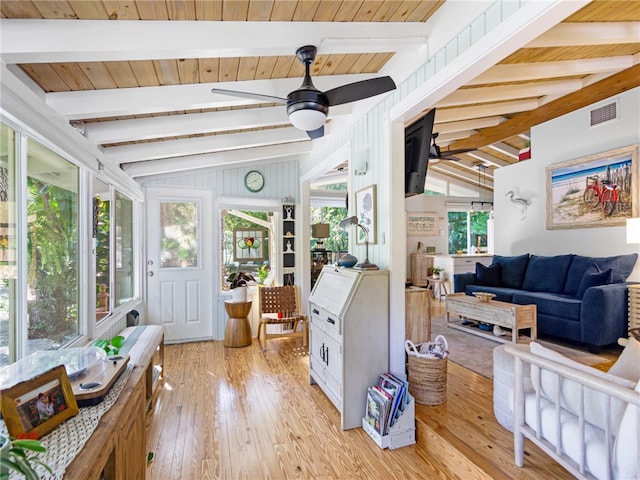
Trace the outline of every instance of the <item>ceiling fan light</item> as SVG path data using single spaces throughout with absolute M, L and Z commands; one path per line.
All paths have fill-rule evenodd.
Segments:
M 326 115 L 324 112 L 312 109 L 301 109 L 291 112 L 289 115 L 289 119 L 294 127 L 304 131 L 314 131 L 324 125 L 326 119 Z

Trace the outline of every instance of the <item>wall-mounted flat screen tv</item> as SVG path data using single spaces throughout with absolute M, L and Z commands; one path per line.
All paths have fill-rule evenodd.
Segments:
M 432 108 L 424 117 L 405 128 L 405 198 L 418 194 L 424 193 L 424 189 L 428 166 L 432 134 L 436 110 Z

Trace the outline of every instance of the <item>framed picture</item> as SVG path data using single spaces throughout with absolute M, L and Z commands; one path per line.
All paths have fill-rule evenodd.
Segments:
M 356 192 L 355 204 L 357 216 L 360 224 L 368 230 L 368 240 L 369 244 L 376 244 L 376 226 L 377 220 L 376 216 L 377 210 L 376 205 L 377 201 L 376 196 L 376 185 L 371 185 Z M 364 244 L 366 240 L 364 230 L 357 228 L 356 244 Z
M 39 438 L 51 431 L 67 419 L 77 414 L 79 410 L 64 366 L 60 365 L 31 379 L 19 383 L 0 392 L 0 400 L 3 417 L 5 421 L 9 435 L 15 437 L 22 433 L 35 432 Z
M 633 145 L 547 166 L 547 229 L 560 229 L 615 226 L 624 225 L 627 218 L 640 216 L 638 179 L 640 175 L 638 164 L 638 145 Z
M 422 213 L 407 212 L 407 235 L 421 235 L 423 236 L 438 235 L 438 219 L 437 214 L 432 212 Z

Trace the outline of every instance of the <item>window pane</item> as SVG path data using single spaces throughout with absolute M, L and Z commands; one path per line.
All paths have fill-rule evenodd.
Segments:
M 198 240 L 199 230 L 198 205 L 194 202 L 160 202 L 161 244 L 161 267 L 179 267 L 183 268 L 198 267 Z
M 116 253 L 115 264 L 115 306 L 118 306 L 133 298 L 134 290 L 133 265 L 133 201 L 118 192 L 115 192 L 115 199 Z
M 475 212 L 470 212 L 470 251 L 478 253 L 482 252 L 486 252 L 488 244 L 487 231 L 487 222 L 491 212 L 485 211 Z
M 33 140 L 29 140 L 27 148 L 27 271 L 28 345 L 28 353 L 41 349 L 50 349 L 62 346 L 78 334 L 78 168 L 63 158 Z
M 460 251 L 464 253 L 469 253 L 467 246 L 467 212 L 448 212 L 448 254 L 454 254 Z
M 15 155 L 15 132 L 5 125 L 0 125 L 0 367 L 7 365 L 15 359 L 16 319 L 16 283 L 17 279 L 16 258 L 16 207 L 15 170 L 16 166 Z
M 269 273 L 271 268 L 276 267 L 271 261 L 277 257 L 276 251 L 278 241 L 273 244 L 270 240 L 273 232 L 272 221 L 274 217 L 266 212 L 256 211 L 241 211 L 236 214 L 226 211 L 222 211 L 222 273 L 221 285 L 227 289 L 229 284 L 225 284 L 227 278 L 231 273 L 240 271 L 249 273 L 259 282 Z M 259 270 L 264 266 L 262 277 Z M 255 218 L 258 223 L 253 222 L 249 218 Z
M 99 321 L 108 316 L 111 310 L 110 305 L 110 207 L 111 203 L 110 198 L 110 186 L 97 179 L 94 182 L 93 219 L 93 235 L 95 248 L 96 272 L 96 321 Z

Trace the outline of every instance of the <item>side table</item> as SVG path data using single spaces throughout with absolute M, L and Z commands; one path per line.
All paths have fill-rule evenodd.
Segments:
M 433 294 L 433 298 L 440 300 L 444 296 L 445 298 L 448 293 L 447 289 L 447 283 L 446 278 L 442 277 L 436 278 L 431 276 L 427 278 L 428 284 L 427 289 L 432 290 Z M 438 292 L 436 296 L 436 287 Z
M 225 300 L 225 309 L 229 317 L 225 331 L 224 345 L 227 347 L 242 347 L 251 345 L 252 341 L 251 336 L 251 327 L 247 317 L 250 311 L 252 303 L 251 301 L 240 302 L 236 302 L 229 300 Z

